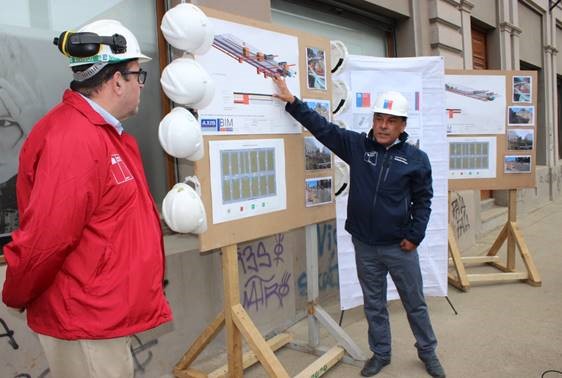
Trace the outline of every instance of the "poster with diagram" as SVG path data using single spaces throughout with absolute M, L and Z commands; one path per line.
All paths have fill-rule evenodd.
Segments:
M 450 191 L 471 190 L 501 190 L 536 187 L 535 173 L 537 128 L 540 117 L 537 103 L 536 72 L 525 70 L 512 70 L 508 71 L 494 70 L 447 70 L 445 78 L 447 105 L 446 113 L 448 122 L 449 165 L 449 187 Z
M 505 134 L 506 114 L 506 79 L 504 75 L 446 75 L 445 80 L 446 99 L 447 129 L 447 134 Z
M 284 77 L 288 87 L 295 96 L 300 96 L 298 37 L 215 18 L 211 18 L 215 32 L 213 47 L 205 54 L 195 58 L 213 78 L 215 85 L 215 94 L 211 103 L 199 111 L 199 119 L 203 133 L 209 135 L 274 134 L 301 133 L 301 128 L 284 109 L 284 103 L 275 100 L 272 96 L 275 91 L 271 77 L 278 75 Z
M 212 223 L 215 224 L 269 213 L 286 209 L 285 161 L 283 139 L 257 139 L 253 140 L 235 140 L 209 141 L 209 155 L 211 171 L 212 218 Z

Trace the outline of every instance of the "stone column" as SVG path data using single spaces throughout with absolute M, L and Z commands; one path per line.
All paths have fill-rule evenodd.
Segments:
M 501 70 L 508 70 L 512 69 L 512 56 L 511 33 L 512 28 L 510 8 L 511 0 L 497 0 L 499 22 L 498 26 L 500 38 L 500 54 Z
M 465 0 L 461 0 L 459 8 L 461 15 L 461 27 L 463 51 L 463 69 L 473 69 L 473 51 L 472 46 L 471 23 L 471 16 L 472 10 L 474 6 L 470 1 Z

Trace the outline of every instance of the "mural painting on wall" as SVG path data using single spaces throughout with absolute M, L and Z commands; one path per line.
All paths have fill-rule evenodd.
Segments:
M 451 203 L 452 220 L 452 224 L 455 229 L 456 234 L 458 239 L 459 238 L 470 230 L 471 227 L 466 206 L 465 201 L 463 196 L 457 192 L 454 194 L 455 196 Z
M 316 225 L 318 241 L 318 281 L 319 289 L 321 294 L 328 290 L 339 288 L 338 264 L 337 257 L 337 239 L 335 222 L 329 222 Z M 299 275 L 297 281 L 297 290 L 300 297 L 307 297 L 307 278 L 306 271 L 302 271 Z
M 8 242 L 11 232 L 17 228 L 19 223 L 15 191 L 16 178 L 19 153 L 28 134 L 35 123 L 46 110 L 43 91 L 39 82 L 39 71 L 36 67 L 36 60 L 32 59 L 34 55 L 29 48 L 30 44 L 27 39 L 13 36 L 2 32 L 0 36 L 0 43 L 3 47 L 0 51 L 0 247 Z

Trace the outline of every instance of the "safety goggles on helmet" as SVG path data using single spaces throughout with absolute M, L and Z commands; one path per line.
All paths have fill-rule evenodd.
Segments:
M 117 20 L 104 19 L 92 22 L 84 26 L 76 33 L 68 32 L 63 33 L 58 39 L 57 44 L 61 52 L 69 57 L 69 66 L 72 67 L 84 65 L 92 65 L 113 64 L 136 59 L 140 63 L 146 62 L 151 60 L 151 58 L 142 54 L 139 43 L 134 34 Z M 100 69 L 91 71 L 88 75 L 83 75 L 79 79 L 84 80 L 95 75 Z

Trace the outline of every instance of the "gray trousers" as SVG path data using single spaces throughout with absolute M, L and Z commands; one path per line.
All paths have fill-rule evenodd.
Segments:
M 374 355 L 385 360 L 391 360 L 391 334 L 387 304 L 387 272 L 390 274 L 396 286 L 407 315 L 410 327 L 416 340 L 416 347 L 420 358 L 425 359 L 434 355 L 437 341 L 432 328 L 423 292 L 423 285 L 417 250 L 405 252 L 398 245 L 378 246 L 368 245 L 354 238 L 353 239 L 358 277 L 363 292 L 364 308 L 369 327 L 368 336 L 370 348 Z

